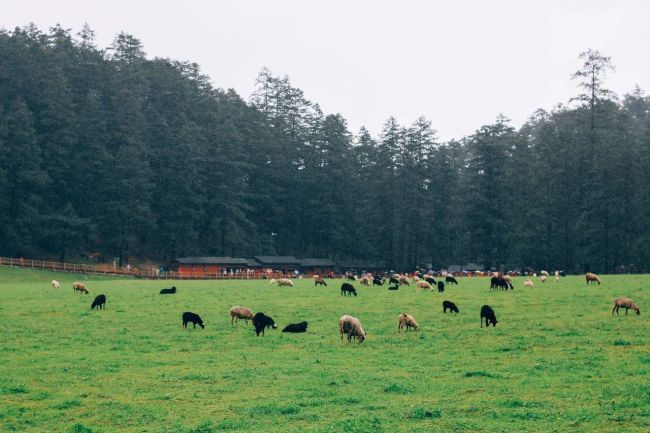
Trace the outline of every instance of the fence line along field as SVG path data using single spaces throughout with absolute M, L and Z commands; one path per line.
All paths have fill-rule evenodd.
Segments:
M 560 282 L 534 280 L 534 287 L 523 287 L 524 278 L 513 278 L 514 290 L 490 290 L 490 278 L 458 278 L 458 285 L 447 285 L 443 293 L 403 286 L 392 292 L 387 286 L 367 287 L 351 281 L 359 296 L 341 296 L 341 280 L 327 280 L 328 286 L 314 287 L 313 279 L 293 280 L 294 286 L 280 287 L 261 281 L 149 281 L 120 277 L 87 276 L 0 267 L 0 432 L 153 432 L 157 433 L 256 432 L 506 432 L 648 432 L 650 427 L 650 324 L 648 320 L 650 275 L 601 276 L 602 285 L 587 285 L 583 276 L 561 278 Z M 244 306 L 272 317 L 279 328 L 269 328 L 258 338 L 252 325 L 241 320 L 231 326 L 230 308 Z M 360 319 L 367 336 L 362 344 L 340 339 L 338 320 L 345 314 Z M 623 309 L 611 316 L 616 297 L 629 297 L 636 302 L 642 314 Z M 398 314 L 407 312 L 417 320 L 418 330 L 398 332 Z M 498 325 L 480 328 L 481 306 L 493 307 Z M 206 327 L 182 327 L 183 312 L 199 313 Z M 307 333 L 288 334 L 280 332 L 287 324 L 308 321 Z M 105 308 L 90 310 L 94 298 L 102 293 L 106 298 Z M 455 303 L 460 313 L 442 312 L 445 299 Z M 83 282 L 90 294 L 73 291 L 73 282 Z M 176 293 L 160 295 L 161 288 L 176 286 Z M 59 280 L 61 288 L 52 288 L 52 279 Z

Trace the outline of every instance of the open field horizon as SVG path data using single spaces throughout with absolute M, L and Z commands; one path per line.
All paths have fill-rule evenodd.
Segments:
M 0 267 L 0 430 L 27 432 L 150 432 L 205 433 L 221 431 L 316 432 L 428 432 L 432 431 L 593 432 L 646 432 L 650 427 L 650 324 L 647 317 L 649 275 L 603 275 L 603 285 L 586 286 L 583 275 L 543 283 L 537 278 L 532 289 L 523 288 L 523 278 L 514 278 L 514 291 L 490 291 L 488 277 L 459 278 L 459 286 L 447 286 L 445 293 L 417 292 L 413 286 L 390 292 L 384 287 L 357 287 L 359 297 L 343 297 L 338 293 L 342 280 L 328 280 L 328 287 L 313 287 L 313 279 L 294 280 L 295 288 L 271 287 L 267 281 L 162 281 L 67 274 Z M 257 338 L 251 325 L 230 326 L 229 308 L 239 304 L 273 317 L 280 328 Z M 348 313 L 359 318 L 368 335 L 363 345 L 340 340 L 337 318 Z M 611 316 L 612 302 L 616 296 L 630 296 L 641 307 L 641 315 Z M 419 331 L 397 333 L 397 314 L 410 312 L 420 323 Z M 480 328 L 479 311 L 484 303 L 493 306 L 499 322 L 495 328 Z M 181 314 L 185 311 L 198 312 L 206 323 L 206 329 L 181 328 Z M 310 322 L 307 334 L 281 334 L 282 326 L 304 320 Z M 90 311 L 90 303 L 101 292 L 108 298 L 105 311 Z M 459 315 L 442 314 L 441 302 L 448 298 L 460 307 Z M 83 281 L 91 291 L 89 296 L 72 293 L 72 282 Z M 159 296 L 159 289 L 176 285 L 177 295 Z M 50 288 L 50 279 L 60 280 L 62 289 Z

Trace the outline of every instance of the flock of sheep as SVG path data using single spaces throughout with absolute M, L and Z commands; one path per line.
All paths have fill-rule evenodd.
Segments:
M 234 306 L 230 309 L 231 326 L 238 324 L 239 320 L 244 320 L 246 324 L 251 321 L 255 329 L 256 335 L 264 334 L 264 330 L 270 328 L 276 329 L 277 325 L 272 318 L 260 312 L 254 314 L 252 310 L 246 307 Z M 342 339 L 346 334 L 349 343 L 354 339 L 361 343 L 366 339 L 366 334 L 358 318 L 348 315 L 343 315 L 339 320 L 339 331 Z M 412 278 L 416 281 L 418 289 L 431 290 L 436 286 L 439 292 L 444 292 L 445 283 L 441 280 L 436 282 L 432 275 L 417 274 Z M 511 276 L 503 274 L 495 273 L 490 279 L 491 284 L 490 289 L 514 289 Z M 405 313 L 400 313 L 397 318 L 398 332 L 418 329 L 418 323 L 412 315 Z M 627 316 L 628 310 L 632 309 L 639 315 L 640 309 L 631 298 L 619 297 L 614 300 L 614 306 L 612 312 L 618 314 L 620 308 L 624 308 Z M 385 278 L 368 274 L 360 277 L 349 275 L 346 279 L 358 281 L 363 285 L 384 285 Z M 484 321 L 487 327 L 491 324 L 496 327 L 497 320 L 493 309 L 488 305 L 483 305 L 480 312 L 481 328 Z M 191 312 L 183 312 L 182 317 L 182 323 L 185 329 L 189 323 L 205 328 L 205 324 L 198 314 Z M 389 290 L 396 290 L 402 285 L 411 286 L 411 278 L 405 275 L 395 275 L 389 278 L 390 285 Z M 308 323 L 304 321 L 299 323 L 290 324 L 283 328 L 282 332 L 301 333 L 306 332 Z M 104 294 L 97 295 L 91 305 L 91 309 L 103 309 L 107 300 Z M 341 287 L 341 294 L 358 296 L 355 287 L 351 284 L 344 282 Z M 293 287 L 293 281 L 287 278 L 269 280 L 269 284 L 276 284 L 280 287 Z M 458 307 L 452 301 L 446 300 L 442 304 L 444 313 L 448 311 L 459 313 Z M 587 284 L 601 284 L 602 280 L 598 275 L 587 272 L 585 276 Z M 73 285 L 73 291 L 85 294 L 89 294 L 87 287 L 82 283 L 76 281 Z M 314 276 L 315 286 L 327 286 L 327 282 L 322 277 Z M 453 275 L 445 275 L 445 281 L 449 284 L 459 284 Z M 159 294 L 176 294 L 176 287 L 162 289 Z M 542 283 L 550 276 L 547 271 L 541 271 L 540 276 Z M 524 286 L 533 287 L 533 281 L 529 278 L 524 281 Z M 51 286 L 57 289 L 61 287 L 57 280 L 51 280 Z M 555 277 L 556 283 L 559 282 L 560 273 L 556 270 Z

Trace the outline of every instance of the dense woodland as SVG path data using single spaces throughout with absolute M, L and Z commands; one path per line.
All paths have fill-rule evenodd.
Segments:
M 631 271 L 650 271 L 650 98 L 638 87 L 621 97 L 606 89 L 606 76 L 614 70 L 609 58 L 592 49 L 580 55 L 580 66 L 575 75 L 576 97 L 548 111 L 539 110 L 518 130 L 504 116 L 461 139 L 441 143 L 431 122 L 423 117 L 406 126 L 389 117 L 378 137 L 363 129 L 353 134 L 340 114 L 325 114 L 287 79 L 262 68 L 250 99 L 214 86 L 196 64 L 160 58 L 148 59 L 138 38 L 120 33 L 108 49 L 96 47 L 93 31 L 87 26 L 77 35 L 59 26 L 43 31 L 32 25 L 0 34 L 0 255 L 78 260 L 92 253 L 129 260 L 144 259 L 163 261 L 187 255 L 242 256 L 277 254 L 383 263 L 398 271 L 430 263 L 435 268 L 469 262 L 509 268 L 525 266 L 572 271 L 614 272 L 621 264 Z

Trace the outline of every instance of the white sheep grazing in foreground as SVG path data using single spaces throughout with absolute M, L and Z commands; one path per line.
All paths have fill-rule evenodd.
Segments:
M 51 282 L 51 286 L 56 289 L 59 289 L 61 287 L 59 282 L 56 280 L 52 280 Z
M 433 292 L 433 288 L 432 286 L 429 282 L 425 281 L 418 281 L 417 284 L 418 289 L 432 290 Z
M 528 279 L 526 279 L 523 284 L 525 288 L 526 287 L 533 287 L 533 285 L 534 285 L 532 280 Z
M 293 287 L 294 284 L 293 284 L 292 280 L 286 278 L 282 278 L 278 280 L 278 285 L 279 287 L 288 286 Z
M 625 308 L 627 314 L 629 309 L 635 310 L 637 315 L 640 315 L 640 308 L 636 305 L 632 299 L 624 297 L 619 297 L 614 300 L 614 307 L 612 311 L 612 316 L 615 310 L 618 316 L 618 312 L 619 308 Z
M 269 281 L 269 285 L 277 284 L 275 283 L 277 282 L 276 279 L 272 278 L 274 279 L 272 279 Z
M 410 315 L 405 313 L 400 313 L 398 317 L 398 332 L 402 332 L 401 331 L 405 326 L 408 332 L 411 328 L 417 331 L 418 325 L 416 321 L 413 316 Z
M 545 275 L 543 275 L 539 278 L 541 278 L 542 283 L 546 283 L 545 282 L 547 278 L 547 276 Z
M 351 342 L 352 338 L 357 338 L 360 344 L 365 340 L 366 336 L 365 332 L 362 327 L 360 322 L 357 318 L 347 315 L 343 315 L 339 320 L 339 327 L 341 338 L 342 340 L 344 334 L 348 334 L 348 342 Z

